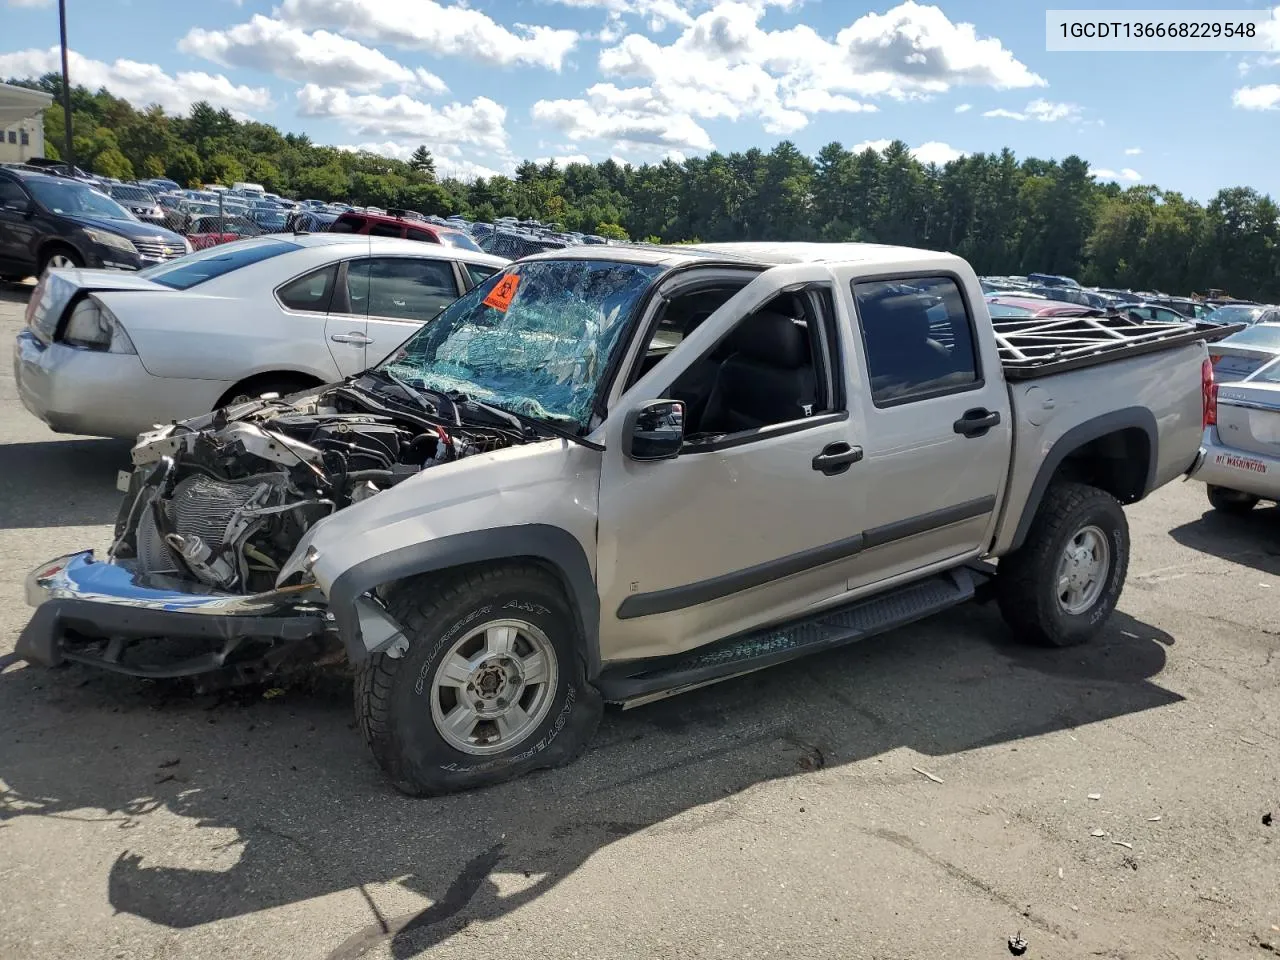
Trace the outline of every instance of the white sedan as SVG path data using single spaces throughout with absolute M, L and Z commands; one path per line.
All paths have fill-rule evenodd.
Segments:
M 1209 501 L 1215 509 L 1228 513 L 1247 514 L 1261 501 L 1280 502 L 1280 359 L 1273 359 L 1241 380 L 1210 384 L 1205 406 L 1205 427 L 1200 454 L 1190 473 L 1191 478 L 1206 482 Z
M 451 301 L 507 264 L 503 258 L 457 248 L 398 239 L 326 234 L 264 236 L 216 246 L 134 273 L 77 269 L 47 271 L 31 296 L 24 330 L 17 336 L 14 361 L 18 394 L 28 410 L 58 432 L 131 438 L 157 424 L 205 414 L 237 398 L 269 392 L 287 393 L 354 375 L 382 360 Z

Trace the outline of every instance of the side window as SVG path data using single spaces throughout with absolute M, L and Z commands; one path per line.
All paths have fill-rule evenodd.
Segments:
M 706 354 L 685 370 L 663 396 L 684 402 L 687 433 L 694 444 L 775 425 L 804 420 L 835 409 L 829 371 L 830 349 L 826 299 L 818 294 L 785 294 L 775 297 L 744 318 Z M 661 324 L 654 340 L 662 335 Z
M 413 240 L 421 242 L 435 243 L 439 242 L 436 237 L 426 231 L 409 227 L 407 234 L 407 238 Z
M 471 287 L 477 286 L 490 276 L 497 272 L 498 268 L 496 267 L 467 263 L 462 264 L 468 279 L 468 282 Z
M 374 223 L 370 225 L 369 236 L 380 237 L 400 238 L 402 235 L 402 228 L 396 225 Z
M 16 182 L 0 178 L 0 209 L 9 204 L 18 207 L 25 207 L 30 204 L 25 192 Z
M 288 309 L 300 311 L 327 312 L 336 280 L 337 265 L 333 264 L 311 272 L 289 282 L 279 288 L 277 295 L 282 305 Z
M 853 288 L 865 350 L 873 404 L 883 407 L 970 388 L 980 383 L 972 324 L 957 283 L 947 276 L 894 281 L 854 282 Z
M 330 224 L 328 232 L 337 233 L 357 233 L 362 225 L 358 221 L 354 222 L 340 217 Z
M 456 282 L 450 261 L 404 257 L 400 258 L 372 258 L 350 262 L 347 272 L 347 287 L 353 313 L 425 322 L 458 297 Z

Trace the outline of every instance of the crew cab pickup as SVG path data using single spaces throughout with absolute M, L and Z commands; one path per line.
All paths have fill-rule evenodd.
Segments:
M 630 706 L 843 644 L 993 593 L 1014 635 L 1027 642 L 1066 647 L 1093 638 L 1117 605 L 1131 546 L 1123 507 L 1189 470 L 1200 446 L 1210 331 L 1193 323 L 1136 323 L 1123 315 L 992 321 L 974 270 L 960 257 L 886 245 L 748 244 L 595 247 L 540 253 L 478 284 L 377 367 L 339 383 L 282 399 L 273 394 L 142 435 L 109 557 L 84 552 L 49 562 L 28 580 L 35 613 L 17 648 L 33 664 L 73 661 L 140 676 L 242 681 L 341 654 L 354 665 L 358 722 L 376 758 L 400 789 L 424 795 L 485 784 L 573 758 L 592 735 L 604 701 Z

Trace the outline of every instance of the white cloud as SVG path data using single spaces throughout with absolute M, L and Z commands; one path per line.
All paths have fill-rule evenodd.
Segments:
M 965 156 L 965 152 L 955 148 L 946 143 L 937 141 L 929 141 L 911 150 L 912 155 L 923 164 L 935 164 L 942 165 Z
M 878 108 L 874 105 L 861 102 L 839 94 L 833 94 L 826 90 L 818 88 L 809 88 L 795 91 L 789 94 L 784 102 L 786 106 L 807 114 L 822 112 L 877 112 Z
M 620 19 L 623 14 L 645 16 L 653 32 L 662 31 L 668 24 L 687 25 L 692 22 L 692 17 L 686 8 L 688 4 L 683 4 L 675 0 L 553 0 L 561 5 L 578 9 L 601 9 L 607 11 L 614 20 Z
M 399 160 L 406 161 L 411 157 L 416 148 L 415 146 L 388 141 L 378 143 L 364 143 L 355 145 L 345 144 L 337 144 L 335 149 L 353 153 L 371 153 Z
M 186 113 L 194 102 L 203 100 L 242 117 L 271 107 L 271 96 L 266 88 L 237 85 L 223 75 L 188 71 L 170 75 L 156 65 L 119 58 L 110 64 L 84 57 L 75 51 L 69 51 L 69 72 L 72 85 L 82 85 L 92 90 L 105 87 L 114 95 L 140 108 L 154 103 L 173 113 Z M 47 50 L 32 49 L 0 55 L 0 77 L 37 77 L 45 73 L 61 71 L 59 47 L 52 47 Z
M 954 112 L 958 114 L 966 113 L 972 109 L 972 105 L 968 103 L 962 103 L 954 108 Z
M 588 164 L 592 163 L 591 159 L 584 154 L 578 154 L 544 157 L 535 158 L 534 162 L 540 166 L 544 166 L 549 163 L 553 162 L 561 169 L 571 164 Z
M 886 13 L 861 16 L 829 39 L 805 24 L 769 31 L 760 26 L 770 0 L 720 0 L 682 24 L 684 28 L 673 41 L 664 45 L 641 33 L 631 33 L 601 50 L 597 65 L 604 76 L 636 86 L 604 85 L 616 93 L 603 104 L 600 97 L 539 102 L 534 109 L 534 118 L 578 131 L 581 137 L 623 126 L 640 127 L 645 137 L 618 137 L 636 142 L 663 142 L 695 150 L 710 149 L 710 139 L 692 118 L 738 120 L 755 116 L 767 132 L 784 136 L 804 128 L 812 115 L 824 112 L 874 112 L 876 106 L 850 95 L 918 100 L 963 84 L 1001 89 L 1044 85 L 1044 81 L 1016 59 L 997 39 L 979 37 L 971 24 L 952 23 L 940 9 L 907 0 Z M 573 6 L 607 9 L 614 16 L 645 13 L 657 0 L 560 0 Z M 783 0 L 772 5 L 794 7 L 797 0 Z M 705 5 L 692 0 L 683 9 Z M 624 108 L 616 101 L 633 98 Z M 625 118 L 613 114 L 626 109 Z
M 470 144 L 500 151 L 506 147 L 506 109 L 488 98 L 476 97 L 468 104 L 455 102 L 438 108 L 403 94 L 387 97 L 374 94 L 357 95 L 341 89 L 321 87 L 315 84 L 306 84 L 296 92 L 301 116 L 333 119 L 362 136 L 391 138 L 426 144 Z
M 1003 118 L 1019 121 L 1034 120 L 1042 122 L 1055 122 L 1059 120 L 1065 120 L 1070 123 L 1080 123 L 1082 111 L 1078 105 L 1067 103 L 1056 103 L 1040 99 L 1035 99 L 1028 103 L 1023 112 L 1017 112 L 1002 108 L 985 111 L 982 116 L 988 118 Z
M 944 142 L 936 141 L 930 141 L 909 149 L 910 154 L 921 163 L 942 165 L 966 155 L 965 151 L 959 150 Z M 869 149 L 880 154 L 893 142 L 889 139 L 864 140 L 850 147 L 852 153 L 859 154 Z
M 399 47 L 423 50 L 438 56 L 459 56 L 501 66 L 519 64 L 539 66 L 559 71 L 580 36 L 576 31 L 517 24 L 514 31 L 496 22 L 486 14 L 461 5 L 445 6 L 431 0 L 283 0 L 274 15 L 284 23 L 303 29 L 327 28 Z
M 626 145 L 649 144 L 700 151 L 710 150 L 713 146 L 710 136 L 688 113 L 674 111 L 648 87 L 621 89 L 612 84 L 596 84 L 586 91 L 587 99 L 538 100 L 530 111 L 535 121 L 553 126 L 573 140 L 605 139 L 616 140 Z
M 1249 110 L 1273 110 L 1280 109 L 1280 84 L 1272 84 L 1242 87 L 1234 91 L 1232 101 L 1234 107 Z
M 1143 151 L 1141 147 L 1130 147 L 1123 151 L 1125 156 L 1134 156 L 1141 155 Z
M 852 153 L 859 154 L 869 149 L 877 152 L 882 152 L 889 146 L 892 141 L 888 139 L 873 140 L 861 141 L 850 148 Z
M 411 69 L 391 59 L 379 51 L 342 36 L 322 30 L 311 33 L 261 15 L 254 15 L 250 21 L 222 30 L 191 29 L 178 43 L 179 49 L 225 66 L 259 70 L 290 80 L 361 89 L 375 88 L 388 83 L 397 83 L 407 88 L 419 87 L 433 93 L 443 93 L 448 89 L 440 78 L 421 68 Z
M 1141 174 L 1131 168 L 1122 168 L 1119 172 L 1104 168 L 1091 168 L 1089 172 L 1095 178 L 1103 180 L 1110 180 L 1131 182 L 1135 183 L 1140 182 L 1143 178 Z

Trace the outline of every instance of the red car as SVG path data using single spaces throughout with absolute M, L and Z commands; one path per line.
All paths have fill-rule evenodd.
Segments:
M 350 233 L 373 236 L 402 238 L 443 245 L 478 252 L 483 252 L 471 237 L 465 233 L 403 215 L 403 211 L 392 210 L 387 214 L 377 214 L 353 211 L 343 212 L 328 228 L 329 232 Z
M 1062 301 L 1010 295 L 996 295 L 987 297 L 989 312 L 993 318 L 1071 317 L 1097 314 L 1093 308 Z
M 210 215 L 193 217 L 184 233 L 195 251 L 247 237 L 259 236 L 264 232 L 249 220 L 238 216 L 221 217 Z

